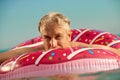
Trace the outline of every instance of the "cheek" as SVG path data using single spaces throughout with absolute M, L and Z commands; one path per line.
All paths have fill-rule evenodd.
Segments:
M 64 42 L 69 42 L 70 41 L 70 37 L 68 36 L 67 36 L 64 38 Z
M 62 37 L 59 41 L 59 43 L 63 44 L 64 43 L 65 44 L 69 42 L 70 41 L 70 37 L 69 36 L 66 36 Z
M 71 41 L 71 36 L 67 36 L 66 39 L 69 41 Z
M 45 40 L 43 40 L 44 44 L 45 47 L 49 47 L 49 42 Z
M 59 46 L 63 48 L 69 47 L 71 45 L 67 42 L 69 41 L 61 41 L 58 43 L 58 47 Z
M 59 46 L 63 46 L 67 43 L 66 42 L 63 38 L 62 40 L 59 40 L 58 43 Z

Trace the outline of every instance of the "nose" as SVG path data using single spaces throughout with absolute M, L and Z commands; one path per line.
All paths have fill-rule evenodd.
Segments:
M 50 42 L 51 48 L 56 48 L 57 46 L 57 40 L 53 39 L 52 38 Z

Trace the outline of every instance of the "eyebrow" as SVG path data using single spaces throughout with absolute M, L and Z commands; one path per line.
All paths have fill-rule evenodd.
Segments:
M 62 35 L 62 33 L 58 33 L 55 35 Z
M 54 34 L 57 35 L 64 35 L 61 33 L 56 33 L 58 34 Z M 43 35 L 43 37 L 49 37 L 49 35 Z
M 47 35 L 43 35 L 43 37 L 50 37 Z

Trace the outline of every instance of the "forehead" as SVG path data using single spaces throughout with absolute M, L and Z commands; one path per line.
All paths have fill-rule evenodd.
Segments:
M 44 35 L 54 35 L 59 33 L 62 34 L 66 32 L 65 26 L 66 28 L 65 24 L 64 26 L 60 25 L 53 24 L 55 25 L 51 24 L 49 25 L 47 25 L 42 29 L 41 34 Z

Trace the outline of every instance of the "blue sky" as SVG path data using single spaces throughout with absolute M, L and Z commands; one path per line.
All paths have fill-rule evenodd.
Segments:
M 40 18 L 46 14 L 46 13 L 51 12 L 53 11 L 62 13 L 68 17 L 71 21 L 71 25 L 72 29 L 77 28 L 92 28 L 101 30 L 108 31 L 112 33 L 116 34 L 120 33 L 120 0 L 0 0 L 0 50 L 11 48 L 16 45 L 22 42 L 32 38 L 40 35 L 40 34 L 37 29 Z

